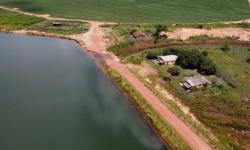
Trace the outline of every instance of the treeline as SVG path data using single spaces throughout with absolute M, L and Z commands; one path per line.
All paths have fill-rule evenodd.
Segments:
M 161 51 L 151 51 L 146 55 L 147 59 L 155 59 L 159 56 L 162 55 L 177 55 L 178 57 L 176 64 L 180 66 L 185 69 L 197 69 L 198 71 L 199 72 L 206 75 L 212 75 L 216 73 L 217 69 L 216 70 L 216 66 L 213 62 L 207 55 L 208 55 L 207 52 L 202 52 L 196 49 L 190 49 L 192 50 L 180 48 L 168 48 Z

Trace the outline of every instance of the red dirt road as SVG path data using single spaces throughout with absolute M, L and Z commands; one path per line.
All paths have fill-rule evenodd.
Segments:
M 103 38 L 104 35 L 99 26 L 101 24 L 97 22 L 89 22 L 91 23 L 91 27 L 89 31 L 84 35 L 84 39 L 86 46 L 89 51 L 93 51 L 98 53 L 103 56 L 111 55 L 109 56 L 111 57 L 104 57 L 105 60 L 109 66 L 115 70 L 126 79 L 127 79 L 130 84 L 139 92 L 152 107 L 155 111 L 159 113 L 167 123 L 171 125 L 179 134 L 190 146 L 192 149 L 197 150 L 211 150 L 212 148 L 202 139 L 195 133 L 185 124 L 160 101 L 147 87 L 146 88 L 142 82 L 132 73 L 130 71 L 126 66 L 122 64 L 115 60 L 115 56 L 113 54 L 106 52 L 106 48 L 104 39 Z

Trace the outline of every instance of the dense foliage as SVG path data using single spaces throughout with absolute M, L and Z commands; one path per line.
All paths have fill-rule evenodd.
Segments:
M 196 69 L 200 72 L 206 75 L 211 75 L 216 73 L 216 69 L 217 70 L 215 65 L 210 58 L 206 56 L 206 52 L 201 52 L 195 49 L 187 50 L 179 49 L 175 48 L 172 48 L 163 50 L 164 55 L 174 54 L 178 56 L 177 62 L 176 63 L 182 67 L 186 69 Z
M 168 69 L 168 73 L 169 73 L 174 76 L 176 76 L 180 75 L 181 68 L 178 66 L 174 66 Z

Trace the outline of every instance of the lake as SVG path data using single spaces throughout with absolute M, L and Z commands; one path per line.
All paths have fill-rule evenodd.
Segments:
M 72 41 L 45 37 L 18 35 L 0 33 L 0 149 L 3 150 L 161 150 L 165 148 L 157 136 L 155 136 L 129 101 L 129 99 L 98 69 L 93 61 L 80 49 L 79 45 Z

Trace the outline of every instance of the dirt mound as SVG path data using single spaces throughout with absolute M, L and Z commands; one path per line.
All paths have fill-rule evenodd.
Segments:
M 226 28 L 210 29 L 197 29 L 185 28 L 181 28 L 179 29 L 178 29 L 173 32 L 164 32 L 161 34 L 166 35 L 170 38 L 172 39 L 176 39 L 187 40 L 191 37 L 196 36 L 206 35 L 210 37 L 217 37 L 221 38 L 230 37 L 238 37 L 240 41 L 250 41 L 250 30 L 248 30 L 240 28 Z

